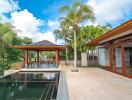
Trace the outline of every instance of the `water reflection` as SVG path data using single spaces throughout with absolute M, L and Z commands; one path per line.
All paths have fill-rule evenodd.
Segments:
M 49 100 L 52 99 L 56 98 L 58 83 L 59 73 L 57 72 L 58 73 L 54 72 L 40 73 L 33 72 L 35 73 L 18 73 L 7 76 L 0 79 L 0 100 L 19 100 L 17 99 L 26 100 L 38 100 L 38 97 L 39 99 L 41 94 L 43 98 L 48 98 Z M 48 94 L 47 92 L 48 90 Z M 43 91 L 43 95 L 42 93 Z

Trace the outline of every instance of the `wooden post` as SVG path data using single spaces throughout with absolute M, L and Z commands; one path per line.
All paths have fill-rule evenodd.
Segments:
M 29 67 L 28 66 L 28 49 L 26 49 L 25 52 L 25 57 L 24 55 L 25 61 L 24 59 L 25 68 Z
M 121 46 L 122 58 L 122 74 L 125 75 L 126 75 L 126 71 L 125 60 L 125 53 L 124 48 L 125 47 Z
M 37 64 L 39 64 L 39 51 L 37 51 Z
M 56 65 L 59 65 L 59 52 L 58 48 L 55 52 L 55 57 Z

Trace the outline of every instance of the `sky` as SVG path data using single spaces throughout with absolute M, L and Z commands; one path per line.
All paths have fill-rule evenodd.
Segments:
M 97 24 L 104 25 L 109 24 L 114 28 L 131 19 L 132 19 L 132 0 L 0 0 L 0 22 L 3 23 L 8 22 L 12 24 L 18 30 L 18 36 L 27 36 L 33 39 L 33 43 L 34 42 L 42 40 L 48 40 L 55 43 L 55 38 L 52 31 L 59 28 L 59 17 L 63 16 L 63 15 L 59 13 L 59 8 L 63 6 L 64 5 L 68 5 L 70 6 L 73 2 L 77 1 L 81 1 L 83 3 L 92 7 L 96 18 L 96 22 L 94 23 L 87 21 L 81 25 L 87 26 L 85 25 L 99 25 Z

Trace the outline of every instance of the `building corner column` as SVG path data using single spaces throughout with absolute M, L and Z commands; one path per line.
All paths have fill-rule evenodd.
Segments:
M 24 62 L 25 68 L 28 68 L 28 49 L 25 49 L 25 51 Z
M 56 49 L 55 54 L 55 59 L 56 65 L 59 65 L 59 51 L 60 50 Z
M 37 63 L 39 66 L 39 51 L 37 51 Z

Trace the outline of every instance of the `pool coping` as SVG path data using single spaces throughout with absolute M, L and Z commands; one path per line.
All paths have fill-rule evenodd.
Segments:
M 64 71 L 60 71 L 59 85 L 58 86 L 57 96 L 56 100 L 69 100 L 69 96 L 68 87 L 66 76 L 65 72 Z
M 31 71 L 35 72 L 33 71 L 38 72 L 46 71 L 50 72 L 54 71 L 52 72 L 56 71 L 60 71 L 61 67 L 61 66 L 60 64 L 58 68 L 33 68 L 31 69 L 23 68 L 18 71 L 29 71 L 27 72 Z
M 8 69 L 10 70 L 5 70 L 4 73 L 4 75 L 0 76 L 0 78 L 4 77 L 9 75 L 20 71 L 21 70 L 14 70 Z

